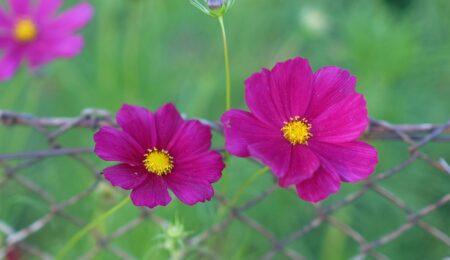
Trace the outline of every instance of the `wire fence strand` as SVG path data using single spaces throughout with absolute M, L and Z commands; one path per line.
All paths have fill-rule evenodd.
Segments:
M 306 224 L 281 237 L 254 217 L 248 214 L 249 210 L 259 205 L 263 205 L 266 200 L 277 188 L 275 183 L 253 197 L 239 204 L 219 193 L 214 199 L 227 211 L 221 221 L 185 237 L 182 257 L 192 254 L 191 248 L 201 248 L 209 239 L 217 236 L 235 223 L 255 232 L 266 239 L 270 246 L 260 258 L 271 259 L 281 256 L 288 259 L 305 259 L 304 254 L 293 249 L 292 245 L 323 225 L 331 226 L 356 243 L 358 248 L 354 253 L 354 259 L 363 259 L 368 256 L 377 259 L 390 259 L 378 250 L 387 244 L 393 243 L 410 229 L 416 227 L 441 243 L 450 249 L 450 238 L 447 232 L 427 222 L 426 217 L 448 205 L 450 200 L 450 169 L 448 161 L 444 158 L 435 158 L 423 149 L 433 142 L 450 143 L 450 120 L 441 124 L 394 124 L 381 120 L 371 119 L 369 127 L 362 137 L 365 140 L 384 142 L 399 142 L 407 144 L 407 158 L 390 168 L 374 174 L 357 190 L 347 194 L 344 198 L 327 205 L 315 204 L 314 209 L 316 213 Z M 102 126 L 117 126 L 113 116 L 107 110 L 95 109 L 85 109 L 78 117 L 37 117 L 33 115 L 0 110 L 0 127 L 5 128 L 29 128 L 45 139 L 46 146 L 34 151 L 16 151 L 8 153 L 0 152 L 0 168 L 3 173 L 0 177 L 0 191 L 13 183 L 32 193 L 46 204 L 48 209 L 46 213 L 37 218 L 25 227 L 17 228 L 10 224 L 0 215 L 0 236 L 4 237 L 4 243 L 0 245 L 0 259 L 4 258 L 18 250 L 38 259 L 51 259 L 55 257 L 45 248 L 40 248 L 32 243 L 29 238 L 37 235 L 56 218 L 61 219 L 81 230 L 87 223 L 66 209 L 71 206 L 84 203 L 84 199 L 97 191 L 103 180 L 100 169 L 85 157 L 94 153 L 92 147 L 67 147 L 62 145 L 62 137 L 77 129 L 93 131 Z M 419 161 L 428 165 L 444 174 L 448 189 L 445 194 L 419 209 L 415 209 L 402 198 L 382 185 L 385 180 L 411 167 Z M 371 239 L 363 232 L 337 218 L 334 214 L 341 209 L 357 202 L 369 192 L 378 196 L 394 207 L 399 209 L 405 216 L 405 222 L 375 239 Z M 92 180 L 90 184 L 68 198 L 62 201 L 46 189 L 33 182 L 27 175 L 37 168 L 42 161 L 51 159 L 67 158 L 78 164 L 90 174 Z M 140 258 L 112 243 L 146 222 L 150 222 L 164 229 L 169 225 L 169 221 L 157 215 L 157 211 L 143 208 L 140 214 L 108 234 L 104 235 L 93 228 L 89 235 L 95 240 L 96 246 L 86 252 L 80 253 L 80 259 L 93 259 L 104 250 L 120 259 L 136 259 Z M 216 259 L 217 256 L 205 249 L 195 251 L 207 259 Z M 200 120 L 218 133 L 222 133 L 221 127 L 218 123 Z

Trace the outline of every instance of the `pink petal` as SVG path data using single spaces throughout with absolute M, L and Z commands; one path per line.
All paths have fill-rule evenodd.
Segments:
M 370 145 L 359 141 L 339 144 L 315 143 L 311 143 L 311 147 L 319 157 L 322 163 L 322 166 L 328 171 L 340 176 L 341 181 L 352 182 L 357 182 L 367 178 L 373 172 L 378 161 L 378 157 L 376 149 Z
M 56 56 L 62 58 L 71 58 L 79 54 L 84 46 L 84 41 L 82 37 L 80 36 L 68 36 L 52 44 L 51 48 L 51 52 Z
M 190 176 L 192 179 L 209 181 L 209 183 L 213 183 L 219 180 L 221 176 L 222 171 L 225 166 L 223 162 L 222 157 L 218 152 L 213 151 L 209 151 L 204 153 L 192 155 L 185 155 L 185 157 L 175 157 L 175 166 L 174 171 L 185 176 Z
M 175 133 L 176 133 L 183 122 L 183 120 L 180 115 L 176 108 L 173 104 L 169 103 L 164 105 L 155 112 L 156 127 L 158 136 L 157 148 L 163 149 L 167 148 Z
M 214 195 L 214 191 L 210 183 L 206 180 L 199 179 L 195 178 L 195 179 L 188 175 L 184 175 L 178 172 L 174 172 L 164 177 L 168 186 L 177 197 L 183 202 L 188 205 L 193 205 L 199 202 L 204 202 L 211 199 Z
M 142 107 L 124 104 L 118 112 L 116 117 L 117 121 L 121 128 L 131 136 L 143 147 L 147 149 L 150 149 L 156 146 L 156 139 L 157 135 L 155 125 L 155 116 L 151 112 L 146 109 Z
M 0 10 L 0 27 L 8 28 L 10 25 L 10 21 L 4 10 L 1 7 Z
M 0 36 L 0 48 L 4 48 L 10 45 L 11 45 L 11 39 L 9 37 L 5 36 Z
M 330 106 L 339 102 L 347 96 L 355 94 L 356 78 L 347 71 L 336 67 L 324 67 L 317 71 L 314 75 L 313 91 L 311 101 L 305 118 L 314 119 Z
M 52 44 L 49 44 L 49 42 L 41 40 L 38 40 L 31 45 L 27 46 L 27 58 L 29 67 L 33 70 L 35 70 L 41 66 L 46 64 L 55 59 L 56 59 L 56 55 L 54 53 L 52 48 Z
M 43 65 L 48 63 L 53 60 L 59 58 L 71 58 L 79 54 L 82 49 L 84 45 L 84 39 L 80 36 L 66 36 L 61 39 L 44 39 L 39 41 L 28 47 L 28 51 L 27 51 L 29 63 L 31 69 L 35 69 Z
M 308 60 L 299 57 L 278 64 L 271 70 L 271 95 L 274 102 L 277 106 L 279 111 L 284 111 L 284 115 L 285 119 L 296 116 L 303 116 L 310 101 L 312 91 L 313 73 Z
M 40 0 L 37 8 L 36 15 L 36 16 L 39 20 L 48 18 L 53 16 L 62 4 L 62 0 Z
M 246 101 L 252 113 L 261 120 L 265 120 L 268 123 L 279 127 L 284 121 L 288 121 L 290 117 L 299 116 L 303 116 L 308 106 L 312 90 L 313 73 L 307 60 L 300 58 L 296 58 L 276 65 L 272 71 L 264 70 L 251 76 L 246 82 Z
M 283 177 L 289 169 L 291 158 L 292 149 L 292 145 L 285 140 L 281 137 L 278 139 L 270 139 L 260 143 L 250 145 L 248 148 L 250 155 L 255 158 L 262 163 L 270 168 L 275 176 L 279 177 Z
M 339 143 L 352 141 L 358 138 L 368 126 L 368 118 L 366 106 L 366 103 L 363 96 L 359 94 L 354 94 L 345 98 L 340 102 L 330 105 L 327 109 L 311 122 L 312 126 L 312 136 L 311 140 L 322 142 Z
M 296 185 L 297 192 L 300 198 L 307 201 L 315 203 L 320 201 L 326 198 L 330 195 L 337 192 L 340 188 L 340 181 L 338 176 L 333 173 L 328 172 L 323 169 L 324 168 L 320 168 L 315 172 L 313 177 L 300 183 Z
M 268 124 L 276 126 L 281 125 L 287 119 L 284 119 L 283 114 L 278 111 L 277 107 L 271 97 L 270 92 L 270 71 L 264 69 L 259 73 L 255 73 L 249 78 L 245 82 L 245 96 L 246 102 L 248 106 L 251 111 L 258 119 L 263 121 Z
M 48 29 L 54 31 L 54 33 L 72 33 L 80 29 L 86 25 L 90 20 L 93 14 L 93 9 L 91 5 L 87 3 L 81 3 L 70 9 L 61 14 L 53 23 Z
M 34 70 L 38 69 L 41 66 L 46 64 L 55 59 L 55 57 L 50 51 L 46 52 L 45 51 L 41 51 L 37 48 L 34 48 L 37 46 L 33 46 L 27 54 L 29 63 L 28 64 L 31 69 Z
M 133 189 L 139 186 L 146 179 L 149 174 L 142 166 L 131 166 L 127 164 L 120 164 L 105 169 L 103 170 L 104 176 L 113 186 L 117 186 L 126 189 Z
M 9 6 L 10 6 L 12 11 L 16 16 L 20 15 L 24 15 L 27 14 L 31 5 L 30 0 L 9 0 Z
M 264 122 L 258 119 L 250 113 L 236 109 L 232 109 L 224 113 L 221 119 L 222 124 L 224 128 L 225 140 L 225 149 L 230 153 L 236 156 L 243 157 L 251 156 L 248 150 L 249 145 L 262 142 L 270 138 L 276 138 L 281 135 L 281 130 L 273 126 L 270 126 Z
M 131 194 L 131 198 L 133 202 L 136 206 L 145 206 L 151 208 L 153 208 L 159 205 L 164 206 L 168 204 L 172 200 L 168 192 L 167 186 L 165 182 L 162 177 L 152 174 L 148 174 L 147 178 L 140 186 L 133 190 Z
M 211 145 L 211 139 L 212 137 L 210 127 L 203 124 L 196 120 L 189 120 L 189 121 L 181 123 L 177 131 L 171 139 L 167 146 L 167 150 L 174 156 L 178 158 L 181 156 L 185 157 L 188 156 L 206 152 L 208 151 Z
M 98 156 L 104 160 L 109 161 L 117 161 L 134 165 L 141 165 L 146 151 L 128 134 L 111 127 L 103 127 L 94 135 L 95 147 L 95 152 Z
M 0 60 L 0 81 L 3 81 L 11 79 L 11 78 L 16 72 L 20 65 L 21 59 L 21 57 L 20 52 L 12 50 L 8 52 L 7 52 L 4 57 Z
M 296 184 L 312 177 L 314 173 L 320 166 L 320 162 L 316 155 L 308 148 L 303 145 L 297 145 L 292 148 L 291 160 L 290 161 L 290 166 L 286 174 L 279 179 L 279 185 L 283 187 L 288 187 L 291 185 Z

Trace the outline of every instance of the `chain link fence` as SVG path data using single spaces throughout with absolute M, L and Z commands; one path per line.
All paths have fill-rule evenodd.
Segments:
M 251 217 L 247 212 L 258 205 L 264 205 L 267 197 L 277 189 L 275 183 L 259 194 L 237 205 L 221 194 L 219 189 L 214 199 L 226 209 L 226 216 L 219 222 L 202 231 L 197 231 L 185 237 L 181 258 L 193 254 L 191 248 L 198 248 L 209 240 L 218 236 L 236 222 L 267 240 L 270 245 L 265 253 L 260 256 L 261 259 L 306 259 L 300 250 L 294 250 L 291 245 L 303 241 L 306 235 L 322 226 L 332 226 L 348 238 L 354 241 L 357 249 L 354 253 L 354 259 L 363 259 L 367 257 L 375 259 L 390 259 L 389 255 L 382 254 L 379 249 L 388 244 L 393 243 L 410 229 L 417 227 L 443 245 L 450 249 L 450 238 L 448 232 L 427 222 L 425 217 L 438 211 L 450 203 L 450 166 L 444 158 L 436 158 L 425 151 L 424 147 L 433 142 L 440 142 L 446 145 L 450 140 L 450 121 L 443 124 L 426 124 L 396 125 L 383 121 L 371 119 L 370 127 L 362 138 L 366 140 L 389 142 L 401 142 L 407 144 L 409 155 L 405 160 L 398 162 L 394 167 L 374 174 L 360 186 L 359 190 L 350 192 L 343 198 L 327 205 L 318 204 L 312 205 L 316 213 L 306 225 L 296 227 L 292 233 L 281 237 L 255 217 Z M 104 125 L 115 125 L 114 118 L 105 110 L 86 109 L 80 116 L 72 118 L 46 118 L 14 112 L 0 111 L 0 126 L 14 132 L 16 128 L 30 128 L 44 137 L 48 146 L 40 150 L 15 153 L 0 153 L 0 191 L 10 185 L 18 185 L 31 192 L 38 198 L 49 206 L 49 212 L 37 218 L 25 227 L 17 229 L 0 217 L 0 235 L 3 234 L 4 242 L 0 246 L 0 258 L 18 259 L 13 257 L 17 252 L 34 259 L 53 259 L 54 255 L 45 248 L 41 248 L 29 241 L 30 236 L 39 237 L 40 232 L 57 217 L 80 228 L 86 225 L 86 221 L 70 212 L 70 206 L 85 203 L 85 198 L 92 195 L 103 181 L 100 170 L 87 156 L 92 155 L 93 151 L 92 147 L 67 147 L 61 139 L 68 133 L 77 129 L 92 131 Z M 404 213 L 405 221 L 390 231 L 374 239 L 368 239 L 367 235 L 336 217 L 336 212 L 356 202 L 370 190 Z M 411 206 L 398 195 L 381 185 L 385 180 L 420 162 L 424 162 L 434 168 L 443 176 L 448 188 L 445 194 L 418 210 Z M 83 166 L 91 175 L 92 183 L 65 201 L 61 201 L 45 188 L 38 185 L 26 176 L 34 170 L 41 161 L 61 160 L 67 158 Z M 96 240 L 96 245 L 87 252 L 80 252 L 79 259 L 93 259 L 105 250 L 119 259 L 137 259 L 142 258 L 116 245 L 113 241 L 139 227 L 143 222 L 151 222 L 163 228 L 168 228 L 170 221 L 157 215 L 158 209 L 152 210 L 142 208 L 136 217 L 105 236 L 93 229 L 89 234 Z M 213 249 L 209 251 L 198 251 L 194 253 L 202 259 L 220 259 Z M 221 132 L 220 126 L 214 123 L 203 121 L 213 127 L 214 131 Z M 432 188 L 434 176 L 430 175 L 428 185 Z M 383 212 L 379 212 L 380 222 L 384 221 Z

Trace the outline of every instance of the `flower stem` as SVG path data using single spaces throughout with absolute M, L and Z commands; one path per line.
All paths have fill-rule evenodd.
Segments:
M 220 24 L 222 34 L 224 49 L 224 60 L 225 64 L 226 80 L 226 110 L 229 110 L 231 107 L 231 86 L 230 67 L 228 50 L 228 46 L 226 33 L 223 16 L 218 16 L 218 20 Z
M 266 172 L 268 171 L 268 167 L 265 167 L 257 171 L 244 182 L 240 187 L 232 199 L 230 204 L 232 208 L 234 206 L 235 206 L 238 202 L 240 198 L 251 184 L 253 184 L 258 178 L 260 176 Z
M 233 207 L 234 207 L 238 204 L 239 200 L 248 188 L 252 184 L 263 174 L 269 170 L 268 166 L 263 168 L 257 171 L 243 182 L 244 183 L 240 186 L 235 194 L 232 199 L 230 199 L 228 204 L 224 206 L 219 208 L 219 219 L 221 219 L 231 211 Z
M 111 209 L 103 214 L 96 218 L 87 225 L 73 236 L 64 246 L 58 253 L 56 257 L 57 260 L 62 260 L 69 251 L 87 234 L 94 228 L 118 210 L 122 208 L 124 206 L 129 202 L 129 198 L 128 196 Z

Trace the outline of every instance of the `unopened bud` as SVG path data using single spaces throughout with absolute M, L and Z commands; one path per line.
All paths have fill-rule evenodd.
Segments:
M 220 17 L 224 16 L 234 3 L 235 0 L 189 0 L 192 4 L 203 12 L 211 16 L 216 17 Z
M 209 8 L 214 10 L 219 9 L 223 7 L 225 2 L 227 1 L 225 0 L 207 0 L 207 4 Z

